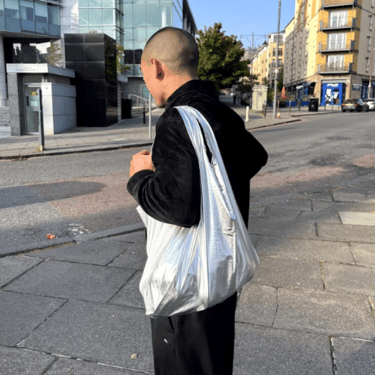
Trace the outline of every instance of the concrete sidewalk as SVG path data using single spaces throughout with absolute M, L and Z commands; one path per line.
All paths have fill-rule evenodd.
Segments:
M 28 158 L 29 157 L 55 155 L 93 151 L 112 150 L 122 148 L 126 148 L 148 146 L 152 145 L 155 135 L 155 126 L 158 119 L 164 111 L 164 109 L 155 108 L 152 112 L 152 122 L 151 139 L 149 135 L 149 118 L 146 114 L 146 124 L 143 124 L 143 116 L 130 119 L 122 120 L 116 124 L 105 128 L 82 128 L 78 127 L 64 133 L 53 135 L 45 136 L 45 151 L 39 151 L 40 144 L 38 135 L 29 135 L 0 138 L 0 159 Z M 333 111 L 327 109 L 319 108 L 319 112 L 308 112 L 307 107 L 301 107 L 300 113 L 297 108 L 293 107 L 291 113 L 285 108 L 280 109 L 280 119 L 272 119 L 272 109 L 268 109 L 266 119 L 259 113 L 254 113 L 250 112 L 249 121 L 245 123 L 246 129 L 250 131 L 255 129 L 299 121 L 304 116 L 338 113 L 337 108 Z M 237 104 L 233 105 L 230 97 L 222 96 L 221 100 L 236 111 L 245 121 L 246 117 L 246 107 Z
M 240 295 L 236 318 L 235 375 L 358 375 L 374 373 L 375 332 L 375 230 L 373 217 L 375 209 L 375 177 L 363 179 L 361 183 L 345 187 L 326 186 L 317 191 L 299 193 L 291 200 L 251 209 L 249 217 L 249 231 L 260 258 L 260 265 L 253 280 L 244 287 Z M 142 224 L 79 236 L 66 240 L 66 245 L 54 246 L 57 240 L 35 246 L 33 251 L 20 251 L 20 255 L 2 254 L 0 258 L 0 308 L 2 319 L 0 326 L 0 374 L 5 375 L 42 375 L 73 374 L 88 375 L 153 374 L 150 322 L 145 313 L 142 297 L 139 292 L 139 283 L 146 260 L 145 237 Z

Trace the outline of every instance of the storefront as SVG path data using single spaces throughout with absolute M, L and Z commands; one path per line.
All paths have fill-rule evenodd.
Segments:
M 326 105 L 324 104 L 332 105 L 330 104 L 337 105 L 341 105 L 345 98 L 346 85 L 345 83 L 335 82 L 329 82 L 325 83 L 322 83 L 321 98 L 321 105 Z

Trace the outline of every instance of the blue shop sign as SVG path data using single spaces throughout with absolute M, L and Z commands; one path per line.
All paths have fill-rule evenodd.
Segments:
M 342 83 L 325 83 L 322 88 L 323 92 L 322 91 L 321 105 L 330 104 L 333 102 L 334 105 L 341 105 L 343 100 L 343 96 L 344 84 Z

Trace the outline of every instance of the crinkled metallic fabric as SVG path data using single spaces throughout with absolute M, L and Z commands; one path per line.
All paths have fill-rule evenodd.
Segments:
M 199 161 L 201 189 L 202 193 L 201 218 L 198 225 L 187 228 L 161 222 L 147 215 L 139 205 L 137 209 L 147 229 L 147 253 L 148 257 L 140 284 L 140 291 L 144 299 L 147 315 L 156 316 L 168 316 L 204 310 L 225 300 L 253 278 L 259 259 L 254 248 L 234 196 L 214 134 L 209 124 L 199 111 L 189 106 L 179 106 L 177 108 L 185 124 Z M 201 130 L 197 120 L 201 125 L 209 148 L 212 154 L 212 162 L 208 160 Z

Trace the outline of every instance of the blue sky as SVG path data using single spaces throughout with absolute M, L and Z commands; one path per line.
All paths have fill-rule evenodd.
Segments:
M 238 40 L 240 39 L 246 49 L 251 46 L 251 36 L 240 38 L 240 35 L 251 35 L 252 33 L 261 35 L 277 31 L 278 4 L 278 0 L 188 0 L 194 18 L 198 29 L 204 30 L 204 26 L 208 28 L 216 22 L 221 22 L 225 35 L 236 35 Z M 295 0 L 282 0 L 281 7 L 281 12 L 280 31 L 284 29 L 294 15 Z M 255 46 L 263 43 L 264 39 L 261 37 L 254 36 Z

